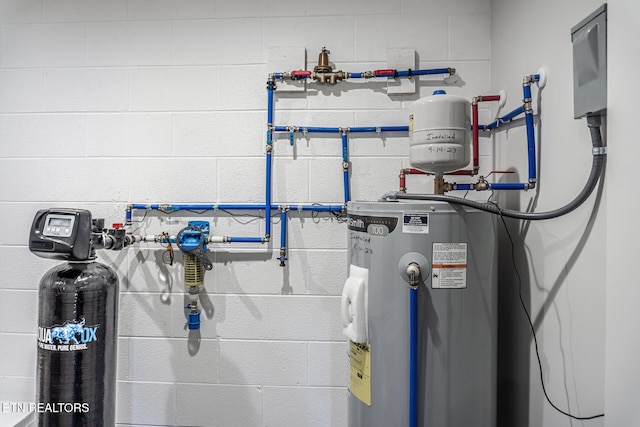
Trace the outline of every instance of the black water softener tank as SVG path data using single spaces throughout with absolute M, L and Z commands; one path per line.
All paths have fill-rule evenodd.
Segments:
M 66 260 L 67 262 L 50 269 L 40 281 L 39 293 L 37 349 L 37 401 L 38 425 L 67 427 L 84 426 L 115 426 L 118 286 L 118 277 L 111 268 L 95 261 L 91 213 L 85 210 L 69 209 L 39 210 L 34 219 L 30 235 L 30 251 L 41 257 Z

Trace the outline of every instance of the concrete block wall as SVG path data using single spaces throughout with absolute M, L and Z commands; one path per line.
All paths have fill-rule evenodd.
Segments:
M 87 208 L 110 223 L 123 221 L 128 202 L 263 202 L 267 72 L 266 61 L 271 46 L 306 46 L 309 70 L 314 66 L 321 46 L 327 46 L 337 69 L 360 71 L 385 68 L 385 47 L 414 47 L 420 68 L 456 67 L 463 82 L 446 90 L 470 98 L 490 90 L 489 0 L 432 1 L 404 0 L 336 2 L 237 0 L 0 0 L 0 265 L 0 401 L 33 402 L 34 391 L 37 284 L 45 271 L 57 263 L 32 256 L 25 244 L 35 210 L 55 206 Z M 311 216 L 292 211 L 289 217 L 289 262 L 285 269 L 276 262 L 280 226 L 275 218 L 272 230 L 276 243 L 265 245 L 210 246 L 214 269 L 206 274 L 206 294 L 202 297 L 203 321 L 198 340 L 185 329 L 181 255 L 173 267 L 163 263 L 164 249 L 151 245 L 120 252 L 100 252 L 100 260 L 113 266 L 121 277 L 117 421 L 120 425 L 279 426 L 340 426 L 346 423 L 347 346 L 341 333 L 339 299 L 348 264 L 345 226 L 330 215 Z M 406 125 L 409 103 L 443 86 L 439 78 L 422 78 L 417 95 L 387 95 L 382 81 L 350 82 L 329 88 L 310 84 L 305 94 L 277 95 L 275 123 L 326 126 Z M 274 202 L 342 202 L 340 137 L 298 137 L 294 148 L 284 136 L 275 140 Z M 401 135 L 351 137 L 352 199 L 373 199 L 398 186 L 398 169 L 408 166 L 408 137 Z M 138 212 L 136 227 L 142 233 L 176 232 L 192 219 L 209 220 L 217 235 L 263 236 L 265 219 L 223 214 L 145 215 Z M 491 170 L 493 143 L 483 138 L 481 166 Z M 428 191 L 427 178 L 408 177 L 410 189 Z M 481 121 L 490 121 L 490 110 L 481 110 Z

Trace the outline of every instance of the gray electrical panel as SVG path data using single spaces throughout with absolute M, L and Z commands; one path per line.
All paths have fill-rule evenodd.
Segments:
M 590 114 L 601 113 L 606 110 L 607 102 L 607 73 L 606 69 L 607 61 L 606 43 L 607 5 L 603 5 L 571 29 L 573 52 L 574 98 L 574 118 L 580 118 Z

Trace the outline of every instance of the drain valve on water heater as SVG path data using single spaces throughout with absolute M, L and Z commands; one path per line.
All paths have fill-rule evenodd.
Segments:
M 413 288 L 411 289 L 416 289 L 418 286 L 420 278 L 420 267 L 417 263 L 413 262 L 407 266 L 406 271 L 406 272 L 409 277 L 409 285 Z
M 398 264 L 398 268 L 401 276 L 408 283 L 412 289 L 416 289 L 418 285 L 429 277 L 429 268 L 430 268 L 428 260 L 421 254 L 416 252 L 411 252 L 402 256 Z

